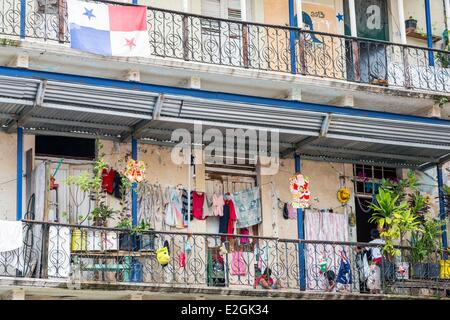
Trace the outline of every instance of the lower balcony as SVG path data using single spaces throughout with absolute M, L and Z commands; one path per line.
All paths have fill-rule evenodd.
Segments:
M 304 240 L 304 241 L 237 235 L 176 233 L 145 231 L 136 234 L 126 230 L 42 222 L 25 220 L 23 224 L 23 244 L 17 249 L 0 253 L 0 286 L 3 290 L 10 289 L 13 293 L 15 286 L 45 297 L 46 291 L 57 288 L 59 298 L 76 298 L 77 292 L 83 292 L 84 298 L 89 297 L 91 290 L 104 290 L 106 298 L 120 298 L 130 293 L 147 297 L 179 295 L 212 298 L 224 295 L 237 298 L 302 298 L 325 299 L 343 298 L 354 299 L 391 299 L 413 297 L 448 297 L 450 293 L 450 265 L 448 260 L 440 260 L 444 252 L 438 251 L 427 254 L 428 260 L 416 264 L 412 258 L 410 248 L 399 247 L 401 254 L 394 259 L 385 257 L 378 263 L 368 262 L 362 252 L 370 252 L 377 245 L 366 243 L 335 242 Z M 39 288 L 44 291 L 36 293 Z

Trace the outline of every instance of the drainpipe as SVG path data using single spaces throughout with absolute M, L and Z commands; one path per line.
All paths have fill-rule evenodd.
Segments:
M 440 163 L 437 167 L 438 190 L 439 202 L 439 216 L 442 221 L 443 219 L 444 221 L 446 212 L 445 211 L 445 205 L 444 196 L 443 185 L 444 187 L 443 179 L 442 166 Z M 442 227 L 442 246 L 445 251 L 448 248 L 448 244 L 446 227 L 445 223 Z M 444 258 L 446 259 L 448 255 L 444 254 Z
M 22 185 L 23 181 L 23 143 L 23 128 L 19 127 L 17 129 L 17 155 L 16 188 L 16 220 L 19 221 L 22 219 L 22 205 L 23 201 L 22 199 L 23 195 L 22 189 L 23 189 Z
M 304 247 L 304 243 L 299 243 L 298 247 L 299 255 L 299 278 L 300 290 L 305 290 L 306 286 L 305 275 L 305 264 Z M 304 230 L 303 213 L 303 209 L 299 208 L 297 210 L 297 220 L 298 240 L 304 240 Z M 294 155 L 295 163 L 295 173 L 301 173 L 301 159 L 299 154 L 295 153 Z
M 296 38 L 295 40 L 296 31 L 291 30 L 293 31 L 290 31 L 290 50 L 291 56 L 290 54 L 291 60 L 290 58 L 291 64 L 291 72 L 292 74 L 296 74 Z M 294 0 L 288 0 L 289 2 L 289 26 L 295 28 L 296 21 L 295 17 Z
M 136 182 L 133 183 L 132 200 L 132 222 L 133 226 L 137 226 L 138 222 L 137 205 L 137 195 L 136 191 L 134 191 L 137 186 Z M 132 157 L 133 161 L 138 159 L 137 140 L 134 136 L 131 140 L 132 153 Z
M 432 32 L 431 17 L 430 0 L 425 0 L 425 10 L 426 22 L 427 38 L 427 42 L 428 48 L 433 49 Z M 429 60 L 429 64 L 430 66 L 434 66 L 434 58 L 433 51 L 429 50 L 428 52 Z

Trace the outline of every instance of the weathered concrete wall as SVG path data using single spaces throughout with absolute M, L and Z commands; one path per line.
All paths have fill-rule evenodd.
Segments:
M 17 134 L 10 134 L 0 133 L 0 214 L 0 219 L 11 220 L 16 220 L 16 190 L 17 186 L 16 182 L 17 154 Z M 30 148 L 34 148 L 34 136 L 24 135 L 23 146 L 23 173 L 25 174 L 26 165 L 25 156 L 26 151 Z M 26 205 L 27 201 L 25 193 L 26 192 L 25 177 L 23 179 L 23 210 L 26 210 Z
M 294 159 L 281 160 L 279 171 L 276 175 L 263 177 L 261 184 L 264 210 L 263 215 L 263 223 L 262 232 L 264 236 L 277 236 L 273 233 L 278 233 L 279 238 L 286 238 L 297 239 L 297 220 L 283 219 L 282 212 L 279 208 L 275 215 L 277 221 L 273 221 L 271 209 L 272 209 L 271 198 L 270 194 L 274 191 L 279 195 L 279 199 L 283 202 L 290 202 L 289 179 L 294 173 Z M 333 164 L 325 162 L 305 161 L 301 162 L 303 174 L 310 177 L 311 203 L 313 207 L 321 209 L 334 208 L 336 212 L 344 212 L 337 198 L 337 192 L 340 187 L 339 175 L 351 175 L 352 171 L 352 164 Z M 347 178 L 346 185 L 354 195 L 353 184 Z M 348 205 L 354 208 L 354 200 L 353 196 Z M 276 225 L 276 229 L 271 227 L 274 222 Z

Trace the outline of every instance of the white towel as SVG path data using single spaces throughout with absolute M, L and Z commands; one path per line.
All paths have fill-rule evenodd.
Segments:
M 22 234 L 23 232 L 22 221 L 4 221 L 0 220 L 0 252 L 11 251 L 22 247 L 23 243 L 23 238 Z

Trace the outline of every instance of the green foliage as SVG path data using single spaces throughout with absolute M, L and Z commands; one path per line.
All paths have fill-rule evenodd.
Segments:
M 127 229 L 131 230 L 132 228 L 132 220 L 128 217 L 124 217 L 126 218 L 122 218 L 116 227 L 122 229 Z
M 93 220 L 102 225 L 107 221 L 107 219 L 114 217 L 114 216 L 117 212 L 117 211 L 103 204 L 99 205 L 101 206 L 95 208 L 91 213 L 91 214 L 88 219 Z
M 450 186 L 448 185 L 443 185 L 443 191 L 446 195 L 450 195 Z
M 440 237 L 442 233 L 442 229 L 441 228 L 444 224 L 444 222 L 434 219 L 426 219 L 422 224 L 422 232 L 414 233 L 412 238 L 409 242 L 411 246 L 411 262 L 416 263 L 422 263 L 431 260 L 431 256 L 439 250 L 440 246 Z
M 420 193 L 417 189 L 419 184 L 414 172 L 410 170 L 406 178 L 399 181 L 393 181 L 383 180 L 378 193 L 375 198 L 376 202 L 369 205 L 373 212 L 372 216 L 368 222 L 376 223 L 382 230 L 380 234 L 385 241 L 384 251 L 388 254 L 393 255 L 399 255 L 400 251 L 394 247 L 393 241 L 398 240 L 403 241 L 405 234 L 409 232 L 422 232 L 422 228 L 420 218 L 428 209 L 425 198 Z M 407 193 L 408 189 L 411 193 Z

